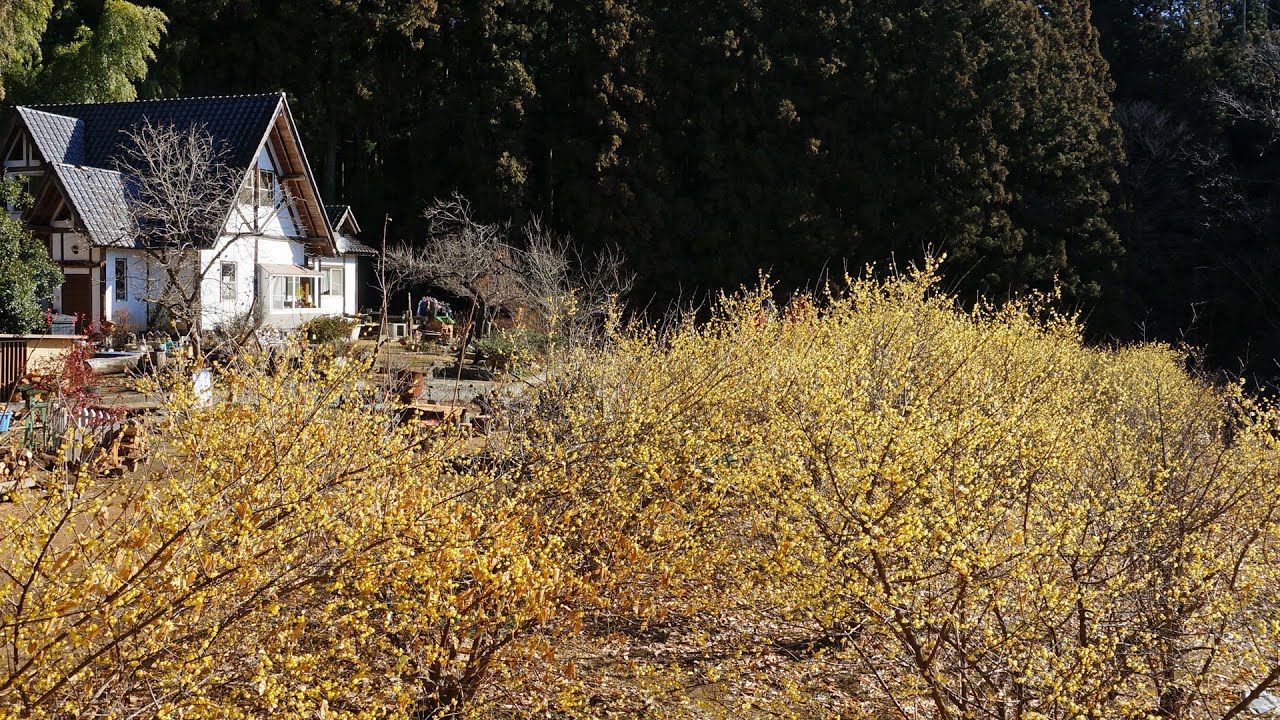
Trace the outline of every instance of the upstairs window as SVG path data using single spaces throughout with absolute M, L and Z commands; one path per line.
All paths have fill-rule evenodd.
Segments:
M 9 152 L 5 155 L 5 165 L 9 167 L 22 167 L 27 165 L 27 144 L 25 138 L 19 138 L 14 141 L 9 148 Z
M 239 193 L 239 203 L 252 206 L 270 208 L 275 206 L 277 201 L 279 184 L 276 174 L 271 169 L 257 168 L 247 175 Z
M 43 185 L 44 179 L 44 172 L 9 172 L 4 175 L 4 179 L 15 181 L 18 185 L 20 192 L 18 196 L 10 199 L 6 202 L 6 211 L 13 215 L 21 213 L 28 209 Z
M 22 135 L 14 135 L 4 155 L 4 168 L 39 168 L 43 163 L 41 156 L 29 137 Z
M 239 203 L 260 208 L 273 208 L 282 200 L 280 181 L 277 172 L 277 165 L 268 147 L 264 146 L 259 151 L 256 162 L 246 175 L 239 194 Z
M 255 203 L 255 191 L 257 179 L 256 172 L 250 172 L 245 178 L 241 186 L 238 196 L 238 202 L 243 205 L 250 205 Z
M 276 175 L 273 170 L 262 168 L 257 169 L 256 186 L 256 205 L 259 207 L 273 207 L 276 203 L 278 185 Z

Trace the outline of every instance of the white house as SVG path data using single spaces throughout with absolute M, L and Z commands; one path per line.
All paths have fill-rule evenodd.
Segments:
M 359 230 L 349 207 L 323 205 L 284 93 L 274 94 L 15 107 L 0 146 L 6 175 L 24 182 L 34 200 L 27 209 L 13 209 L 36 235 L 47 238 L 51 254 L 66 276 L 54 299 L 54 311 L 143 328 L 155 320 L 156 306 L 151 301 L 161 271 L 129 214 L 129 179 L 114 169 L 125 155 L 126 132 L 148 123 L 154 126 L 199 127 L 209 135 L 227 166 L 245 169 L 240 193 L 226 200 L 224 233 L 200 248 L 191 281 L 200 276 L 201 323 L 208 329 L 260 307 L 268 324 L 288 329 L 318 315 L 353 314 L 360 308 L 359 258 L 375 253 L 353 237 Z

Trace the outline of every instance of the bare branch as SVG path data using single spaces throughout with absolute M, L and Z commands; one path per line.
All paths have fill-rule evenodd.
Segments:
M 286 186 L 278 183 L 269 188 L 258 188 L 251 174 L 227 164 L 226 156 L 203 126 L 156 125 L 147 122 L 127 132 L 126 152 L 116 168 L 128 178 L 128 210 L 137 227 L 148 268 L 143 295 L 149 303 L 167 313 L 174 322 L 185 324 L 188 332 L 199 333 L 204 314 L 201 301 L 206 279 L 238 238 L 260 232 L 265 219 L 278 215 L 292 201 Z M 264 192 L 270 192 L 270 201 L 263 204 Z
M 1212 98 L 1227 117 L 1233 120 L 1256 123 L 1268 129 L 1273 142 L 1280 134 L 1280 44 L 1271 40 L 1251 47 L 1245 59 L 1244 67 L 1234 87 L 1217 86 L 1212 93 Z
M 631 288 L 634 279 L 626 270 L 625 257 L 614 248 L 585 261 L 567 237 L 558 236 L 536 216 L 520 230 L 521 244 L 509 244 L 510 222 L 484 223 L 475 219 L 470 203 L 457 193 L 448 199 L 436 200 L 424 213 L 428 231 L 424 242 L 415 246 L 402 245 L 388 249 L 383 258 L 388 287 L 394 289 L 416 284 L 432 284 L 445 292 L 474 301 L 486 313 L 498 308 L 522 307 L 532 311 L 549 325 L 572 322 L 586 329 L 600 321 Z

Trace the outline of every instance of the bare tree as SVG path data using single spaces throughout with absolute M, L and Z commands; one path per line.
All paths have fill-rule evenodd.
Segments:
M 146 258 L 145 299 L 193 336 L 199 336 L 203 314 L 202 293 L 206 280 L 238 238 L 259 233 L 263 218 L 276 214 L 290 202 L 287 190 L 281 185 L 259 189 L 253 176 L 246 182 L 245 169 L 228 166 L 224 154 L 203 126 L 184 127 L 146 123 L 127 133 L 126 151 L 117 168 L 127 177 L 129 211 Z M 255 297 L 250 317 L 258 316 L 260 298 Z M 251 334 L 256 328 L 252 322 L 244 324 L 244 331 Z M 238 198 L 246 190 L 252 197 Z
M 416 283 L 430 283 L 451 294 L 471 300 L 479 322 L 484 325 L 493 311 L 522 299 L 524 294 L 516 272 L 515 253 L 505 240 L 510 228 L 509 223 L 483 223 L 475 219 L 470 202 L 456 193 L 448 199 L 438 199 L 423 213 L 427 224 L 427 237 L 423 244 L 413 247 L 401 245 L 388 249 L 383 259 L 391 287 L 403 287 Z
M 552 330 L 573 343 L 585 341 L 615 310 L 619 301 L 630 293 L 634 284 L 634 274 L 628 272 L 625 257 L 617 248 L 611 247 L 589 259 L 585 258 L 567 237 L 557 235 L 536 217 L 523 227 L 524 246 L 518 253 L 520 279 L 529 305 L 541 314 Z
M 1250 48 L 1237 81 L 1232 87 L 1217 86 L 1211 96 L 1225 115 L 1232 120 L 1252 122 L 1261 125 L 1270 132 L 1272 141 L 1280 137 L 1280 43 L 1272 41 L 1258 44 Z
M 457 193 L 448 199 L 435 201 L 424 213 L 428 230 L 426 241 L 417 247 L 400 246 L 388 249 L 383 258 L 391 287 L 399 288 L 415 283 L 430 283 L 449 293 L 469 299 L 479 311 L 479 322 L 486 323 L 496 309 L 518 305 L 537 313 L 545 322 L 562 330 L 573 326 L 575 339 L 609 313 L 616 302 L 630 291 L 634 277 L 626 272 L 626 261 L 618 250 L 609 250 L 586 261 L 567 238 L 555 234 L 537 217 L 522 228 L 520 245 L 507 242 L 512 230 L 510 222 L 484 223 L 475 219 L 470 203 Z

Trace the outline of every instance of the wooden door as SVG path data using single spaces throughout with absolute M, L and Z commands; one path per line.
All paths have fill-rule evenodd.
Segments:
M 77 332 L 83 331 L 84 326 L 95 319 L 92 313 L 93 303 L 91 275 L 87 273 L 66 275 L 62 288 L 62 313 L 68 315 L 76 315 L 81 316 L 82 320 L 77 326 Z

